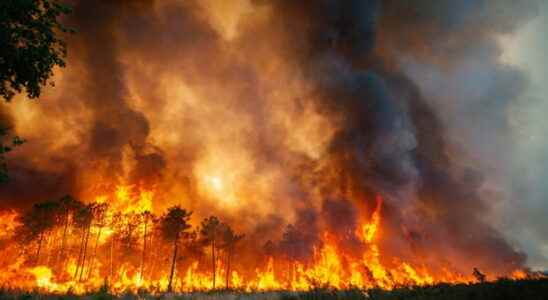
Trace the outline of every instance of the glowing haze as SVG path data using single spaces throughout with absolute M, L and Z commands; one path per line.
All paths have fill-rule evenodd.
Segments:
M 194 212 L 191 223 L 198 226 L 201 219 L 214 214 L 246 236 L 240 245 L 243 259 L 233 267 L 241 274 L 230 279 L 242 288 L 305 288 L 307 283 L 294 278 L 289 287 L 278 273 L 277 257 L 288 257 L 281 238 L 289 223 L 300 233 L 298 252 L 292 257 L 301 264 L 297 273 L 341 288 L 344 281 L 364 285 L 426 284 L 439 281 L 466 281 L 475 266 L 494 278 L 526 267 L 526 253 L 497 230 L 494 207 L 512 196 L 504 185 L 512 166 L 508 166 L 510 136 L 508 110 L 527 87 L 527 78 L 520 69 L 504 60 L 502 41 L 536 16 L 534 1 L 342 1 L 242 0 L 220 1 L 85 1 L 73 1 L 74 11 L 65 22 L 79 31 L 69 38 L 68 68 L 56 71 L 54 88 L 48 88 L 40 102 L 20 100 L 2 106 L 2 115 L 28 142 L 8 157 L 12 182 L 0 188 L 0 207 L 5 211 L 23 211 L 35 203 L 69 194 L 85 202 L 101 200 L 122 213 L 129 206 L 161 214 L 174 204 Z M 46 267 L 31 270 L 50 289 L 55 275 Z M 337 268 L 344 269 L 339 279 L 320 277 Z M 273 240 L 273 253 L 265 253 L 264 244 Z

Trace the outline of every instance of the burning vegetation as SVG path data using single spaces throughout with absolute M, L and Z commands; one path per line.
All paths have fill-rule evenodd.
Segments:
M 352 289 L 392 288 L 404 286 L 421 286 L 439 283 L 460 283 L 483 282 L 487 277 L 476 269 L 470 274 L 459 273 L 448 261 L 433 266 L 425 264 L 422 258 L 405 261 L 398 257 L 385 257 L 378 241 L 382 238 L 382 198 L 377 196 L 375 208 L 351 234 L 355 236 L 354 250 L 345 249 L 343 238 L 325 230 L 311 250 L 311 256 L 303 253 L 304 232 L 294 225 L 288 225 L 279 240 L 266 242 L 260 251 L 251 256 L 245 248 L 256 242 L 234 232 L 231 227 L 214 216 L 205 218 L 200 223 L 192 222 L 192 213 L 178 206 L 171 207 L 164 214 L 156 215 L 149 210 L 154 192 L 130 186 L 118 186 L 112 194 L 98 195 L 93 202 L 84 203 L 69 196 L 56 200 L 36 204 L 24 214 L 5 212 L 2 216 L 2 274 L 0 280 L 4 288 L 28 290 L 35 289 L 50 293 L 84 293 L 97 290 L 106 285 L 114 293 L 145 290 L 151 292 L 175 291 L 184 292 L 218 289 L 233 289 L 247 291 L 289 290 L 304 291 L 319 288 Z M 510 276 L 516 280 L 543 276 L 523 270 L 515 270 Z M 495 279 L 497 274 L 488 274 L 488 279 Z
M 506 126 L 501 115 L 505 108 L 496 105 L 514 100 L 527 82 L 520 71 L 501 62 L 499 37 L 511 33 L 535 14 L 532 6 L 505 1 L 499 6 L 487 1 L 276 0 L 130 1 L 72 0 L 73 12 L 62 21 L 78 32 L 67 37 L 67 69 L 55 72 L 56 87 L 45 90 L 39 104 L 16 100 L 0 107 L 0 115 L 26 143 L 8 156 L 11 181 L 0 187 L 0 287 L 61 293 L 71 291 L 80 294 L 106 286 L 112 291 L 201 291 L 226 288 L 245 291 L 376 288 L 490 281 L 500 277 L 525 278 L 541 276 L 526 269 L 526 255 L 504 237 L 491 219 L 501 182 L 492 173 L 499 157 L 478 150 L 477 140 L 489 140 Z M 452 114 L 464 111 L 467 117 L 456 125 Z

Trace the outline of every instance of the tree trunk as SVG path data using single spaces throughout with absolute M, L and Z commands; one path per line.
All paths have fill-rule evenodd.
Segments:
M 42 246 L 44 232 L 40 233 L 40 237 L 39 239 L 37 251 L 35 260 L 35 264 L 38 265 L 39 263 L 40 254 Z
M 90 234 L 91 228 L 91 223 L 88 227 L 87 233 L 84 245 L 83 256 L 82 261 L 79 278 L 79 282 L 80 280 L 81 282 L 84 271 L 87 252 L 87 248 Z
M 232 251 L 232 247 L 230 245 L 228 249 L 227 247 L 227 260 L 226 277 L 226 288 L 228 291 L 229 287 L 229 283 L 231 260 Z
M 70 256 L 69 249 L 71 249 L 67 246 L 69 239 L 69 228 L 70 226 L 69 217 L 67 214 L 66 222 L 63 230 L 63 234 L 61 244 L 61 250 L 57 259 L 61 261 L 60 267 L 59 265 L 60 270 L 64 270 L 69 256 Z
M 159 255 L 158 251 L 153 251 L 151 252 L 149 270 L 149 274 L 156 274 L 156 270 L 158 269 L 158 263 L 159 259 L 158 257 L 162 255 Z M 154 249 L 155 241 L 154 239 L 155 235 L 153 234 L 149 234 L 149 240 L 148 245 Z
M 147 223 L 145 219 L 144 229 L 143 244 L 142 257 L 141 257 L 140 276 L 140 281 L 144 280 L 143 279 L 144 268 L 145 264 L 145 260 L 147 241 Z
M 64 262 L 63 257 L 65 249 L 66 241 L 66 237 L 68 229 L 69 217 L 68 211 L 65 219 L 63 233 L 61 241 L 61 248 L 58 257 L 58 261 L 59 259 L 63 262 Z M 63 264 L 64 266 L 64 263 Z
M 53 269 L 56 265 L 59 252 L 59 248 L 56 248 L 56 247 L 58 243 L 61 239 L 61 228 L 55 228 L 52 233 L 52 237 L 50 251 L 48 258 L 48 265 Z
M 172 262 L 171 267 L 169 282 L 168 287 L 168 292 L 172 292 L 172 284 L 175 268 L 177 254 L 178 248 L 178 236 L 177 236 L 174 241 L 174 246 Z
M 114 236 L 111 239 L 110 256 L 110 273 L 109 278 L 111 282 L 113 279 L 113 262 L 114 244 L 115 241 Z
M 53 236 L 52 237 L 53 233 L 54 232 L 49 233 L 45 236 L 42 248 L 42 256 L 46 256 L 42 259 L 42 264 L 48 266 L 49 262 L 49 261 L 53 247 L 51 247 L 52 240 Z
M 75 280 L 78 275 L 79 270 L 80 266 L 80 264 L 82 257 L 82 253 L 85 237 L 87 233 L 87 231 L 83 231 L 81 241 L 79 250 L 79 254 L 78 258 L 75 272 L 74 276 Z
M 216 277 L 216 267 L 215 250 L 215 236 L 212 241 L 212 263 L 213 275 L 212 280 L 213 286 L 213 290 L 215 289 Z
M 90 259 L 87 277 L 87 279 L 89 279 L 91 275 L 92 270 L 94 266 L 96 256 L 101 233 L 102 231 L 102 227 L 100 227 L 97 235 L 96 242 L 93 253 Z

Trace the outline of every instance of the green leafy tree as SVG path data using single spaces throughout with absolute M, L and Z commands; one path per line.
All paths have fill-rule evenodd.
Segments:
M 24 92 L 30 99 L 39 97 L 43 86 L 49 83 L 55 66 L 64 67 L 67 50 L 66 42 L 61 38 L 62 33 L 75 31 L 62 25 L 59 20 L 64 15 L 70 13 L 70 7 L 56 0 L 1 0 L 0 5 L 0 98 L 10 101 L 16 94 Z M 20 145 L 23 141 L 16 137 L 6 143 L 5 139 L 9 128 L 0 125 L 0 183 L 7 181 L 5 154 L 15 146 Z
M 162 234 L 164 239 L 173 243 L 173 253 L 168 286 L 168 292 L 172 292 L 172 285 L 176 262 L 178 253 L 179 243 L 181 239 L 187 238 L 189 233 L 188 230 L 192 227 L 188 223 L 193 212 L 189 212 L 183 209 L 178 206 L 175 206 L 170 208 L 166 214 L 163 217 L 161 221 L 161 228 Z

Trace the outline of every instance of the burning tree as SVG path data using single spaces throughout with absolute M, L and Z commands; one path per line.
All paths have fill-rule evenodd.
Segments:
M 289 289 L 306 290 L 319 286 L 338 288 L 356 287 L 361 288 L 380 287 L 390 289 L 402 284 L 427 285 L 443 281 L 456 282 L 486 281 L 493 277 L 492 273 L 484 274 L 476 270 L 468 276 L 451 271 L 442 274 L 411 262 L 394 260 L 389 265 L 382 262 L 382 249 L 376 238 L 381 221 L 381 201 L 378 197 L 376 208 L 354 233 L 361 242 L 357 245 L 357 257 L 339 250 L 344 246 L 327 234 L 310 249 L 310 243 L 302 224 L 286 226 L 281 238 L 264 244 L 263 251 L 268 257 L 268 263 L 264 265 L 262 257 L 250 257 L 256 261 L 239 260 L 236 269 L 234 262 L 237 246 L 244 236 L 235 232 L 230 225 L 213 216 L 203 220 L 199 227 L 193 228 L 189 223 L 192 213 L 178 206 L 172 207 L 158 219 L 149 211 L 133 210 L 129 213 L 119 206 L 108 206 L 103 201 L 84 204 L 68 196 L 56 201 L 47 201 L 36 205 L 16 219 L 22 224 L 16 229 L 22 241 L 32 242 L 37 251 L 21 256 L 33 264 L 25 267 L 25 271 L 35 276 L 37 285 L 52 291 L 64 291 L 73 284 L 80 293 L 89 288 L 97 288 L 108 278 L 109 286 L 118 291 L 163 288 L 164 278 L 169 292 L 176 286 L 183 291 L 207 290 L 218 286 L 219 264 L 223 262 L 224 287 L 251 290 Z M 50 259 L 58 258 L 64 250 L 68 268 L 59 268 L 49 260 L 43 259 L 45 252 Z M 203 250 L 211 250 L 212 269 L 201 261 L 206 252 L 208 263 L 210 251 Z M 116 250 L 125 250 L 120 254 L 115 253 L 115 242 L 119 244 Z M 0 273 L 0 279 L 10 277 Z M 3 271 L 9 274 L 10 267 Z M 184 263 L 179 263 L 184 255 Z
M 188 234 L 188 229 L 191 227 L 188 222 L 193 212 L 189 212 L 177 206 L 176 206 L 169 209 L 168 211 L 163 217 L 161 221 L 161 228 L 164 239 L 173 243 L 173 252 L 168 285 L 168 291 L 171 292 L 173 279 L 178 252 L 179 244 L 181 238 L 185 238 L 185 235 Z
M 236 245 L 239 241 L 243 239 L 245 235 L 241 234 L 241 235 L 236 234 L 228 224 L 223 224 L 223 228 L 221 238 L 222 244 L 222 248 L 225 249 L 226 255 L 226 275 L 225 273 L 226 281 L 226 289 L 229 289 L 231 261 L 234 251 Z
M 93 225 L 97 228 L 97 234 L 94 248 L 93 253 L 88 264 L 88 272 L 87 277 L 89 278 L 93 269 L 96 257 L 100 239 L 103 228 L 107 225 L 106 219 L 106 215 L 108 207 L 107 203 L 94 203 L 91 209 L 93 217 L 92 219 L 94 223 Z
M 153 213 L 147 210 L 141 213 L 141 219 L 143 226 L 143 243 L 141 260 L 140 271 L 140 278 L 142 281 L 146 261 L 147 241 L 147 235 L 149 230 L 150 223 L 154 223 L 156 218 Z
M 21 216 L 20 220 L 21 226 L 18 231 L 18 235 L 24 243 L 27 243 L 35 241 L 38 243 L 35 257 L 35 264 L 38 264 L 40 259 L 40 255 L 44 239 L 49 232 L 54 229 L 59 222 L 59 203 L 52 201 L 48 201 L 41 203 L 35 204 L 29 211 Z
M 69 227 L 74 220 L 76 212 L 80 210 L 84 205 L 83 203 L 69 195 L 67 195 L 58 200 L 60 209 L 60 217 L 62 220 L 63 225 L 63 229 L 61 241 L 61 246 L 60 250 L 58 254 L 58 258 L 62 261 L 64 260 L 65 250 L 67 242 L 67 236 Z
M 216 251 L 219 245 L 217 244 L 219 239 L 220 239 L 223 227 L 221 223 L 218 218 L 214 216 L 209 217 L 204 219 L 201 224 L 200 235 L 202 236 L 204 243 L 209 244 L 211 248 L 212 272 L 212 288 L 215 289 L 216 279 Z
M 85 263 L 86 258 L 87 250 L 93 217 L 93 205 L 85 205 L 79 209 L 76 213 L 75 218 L 75 225 L 81 232 L 81 239 L 79 248 L 79 252 L 75 271 L 74 278 L 80 280 L 82 279 L 83 271 Z

